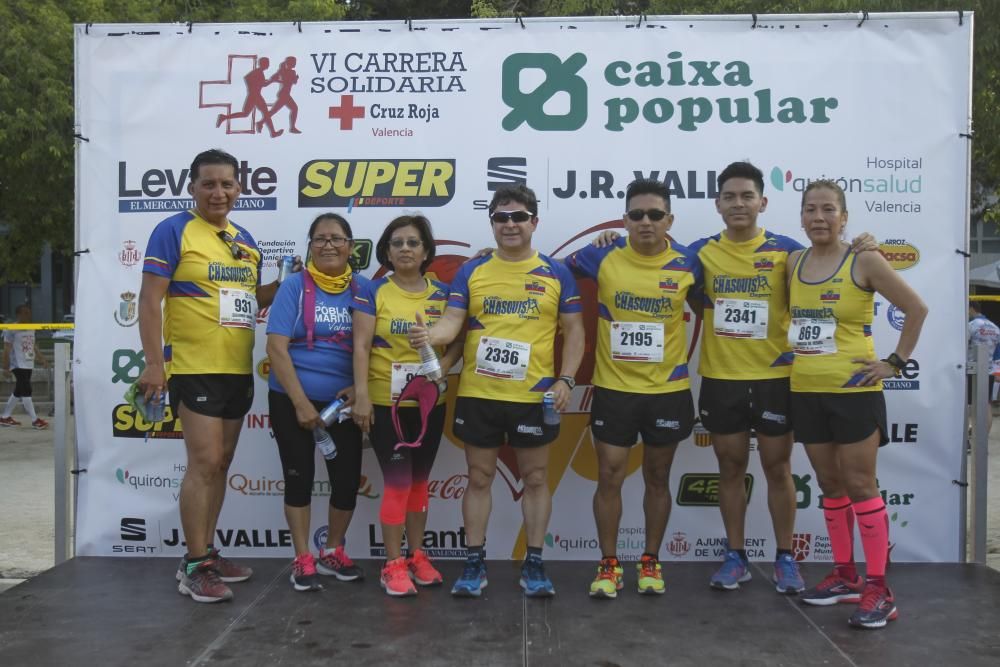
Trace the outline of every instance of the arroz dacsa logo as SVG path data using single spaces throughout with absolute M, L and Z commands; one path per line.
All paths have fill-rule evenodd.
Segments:
M 887 239 L 879 245 L 879 251 L 896 271 L 902 271 L 910 268 L 916 265 L 919 261 L 920 257 L 920 253 L 917 247 L 903 239 Z
M 320 208 L 345 207 L 349 210 L 355 207 L 440 207 L 448 203 L 455 194 L 456 161 L 451 159 L 404 160 L 392 159 L 380 160 L 318 159 L 307 163 L 300 169 L 298 205 L 304 208 Z

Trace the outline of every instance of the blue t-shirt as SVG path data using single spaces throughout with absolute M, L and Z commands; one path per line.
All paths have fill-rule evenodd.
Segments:
M 353 340 L 352 313 L 355 296 L 368 285 L 368 279 L 355 275 L 349 288 L 339 294 L 329 294 L 317 287 L 316 292 L 314 338 L 312 351 L 307 347 L 305 322 L 303 316 L 303 271 L 289 276 L 281 285 L 271 306 L 268 318 L 267 333 L 288 336 L 291 340 L 288 349 L 298 378 L 307 397 L 320 402 L 332 401 L 338 392 L 353 384 Z M 269 378 L 269 388 L 282 393 L 287 393 L 273 372 Z

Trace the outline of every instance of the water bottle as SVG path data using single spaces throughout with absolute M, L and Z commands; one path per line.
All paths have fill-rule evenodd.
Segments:
M 317 426 L 313 430 L 313 434 L 316 445 L 325 459 L 330 460 L 334 459 L 337 454 L 337 449 L 330 435 L 325 428 Z
M 345 403 L 344 398 L 336 398 L 327 405 L 319 414 L 321 420 L 328 426 L 332 424 L 338 417 Z
M 543 423 L 551 426 L 560 424 L 561 416 L 555 406 L 555 392 L 544 392 L 542 404 L 543 412 Z
M 427 342 L 419 348 L 421 363 L 420 374 L 425 376 L 432 381 L 440 384 L 443 377 L 441 365 L 436 353 L 431 345 Z
M 283 256 L 280 261 L 277 280 L 280 285 L 290 273 L 294 264 L 294 256 Z

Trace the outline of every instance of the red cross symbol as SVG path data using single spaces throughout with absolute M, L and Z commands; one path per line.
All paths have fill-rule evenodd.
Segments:
M 329 119 L 340 119 L 340 130 L 353 130 L 353 119 L 360 119 L 365 117 L 365 107 L 354 105 L 353 95 L 341 95 L 341 102 L 339 106 L 333 106 L 329 107 Z

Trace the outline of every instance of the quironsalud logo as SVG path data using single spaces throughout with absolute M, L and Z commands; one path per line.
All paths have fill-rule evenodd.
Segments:
M 773 167 L 770 173 L 770 180 L 773 187 L 778 191 L 783 191 L 786 184 L 791 183 L 793 177 L 791 170 L 783 170 L 778 167 Z

